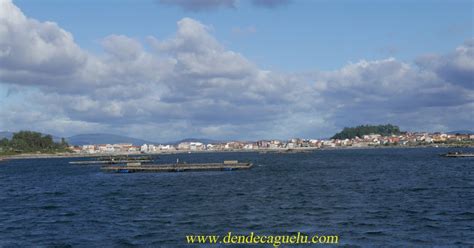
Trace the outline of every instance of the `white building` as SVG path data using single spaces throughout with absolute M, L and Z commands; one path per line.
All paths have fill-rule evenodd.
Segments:
M 115 150 L 113 145 L 111 144 L 107 144 L 103 145 L 103 144 L 98 146 L 98 149 L 100 153 L 113 153 Z
M 255 149 L 254 144 L 252 143 L 248 143 L 244 145 L 243 149 L 245 149 L 250 150 Z
M 91 153 L 96 153 L 95 145 L 84 145 L 83 144 L 82 149 L 83 152 L 93 154 Z
M 183 142 L 179 143 L 177 148 L 180 150 L 189 150 L 190 148 L 190 143 L 188 142 Z
M 161 143 L 158 147 L 159 150 L 174 150 L 174 147 L 170 145 L 161 145 Z
M 192 150 L 204 150 L 204 146 L 205 147 L 203 143 L 199 142 L 190 142 L 189 145 L 189 149 Z
M 132 146 L 128 148 L 128 152 L 134 153 L 139 151 L 140 149 L 140 147 L 136 146 Z
M 148 152 L 148 145 L 147 144 L 143 144 L 140 148 L 140 152 L 144 152 L 144 153 Z
M 157 151 L 157 147 L 155 145 L 151 144 L 149 145 L 148 146 L 148 152 L 156 152 Z

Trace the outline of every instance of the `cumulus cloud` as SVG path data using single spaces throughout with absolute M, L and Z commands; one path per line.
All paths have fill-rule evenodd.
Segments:
M 36 20 L 25 17 L 21 11 L 9 0 L 0 0 L 0 63 L 2 71 L 8 71 L 14 73 L 29 73 L 33 74 L 52 73 L 59 75 L 72 74 L 85 63 L 86 55 L 75 43 L 72 34 L 62 29 L 55 22 L 45 22 L 41 23 Z
M 413 119 L 401 117 L 411 113 L 415 113 L 423 116 L 427 108 L 438 109 L 460 106 L 469 106 L 474 100 L 474 92 L 466 88 L 451 84 L 438 76 L 436 72 L 405 63 L 390 58 L 383 60 L 367 61 L 363 60 L 357 63 L 352 63 L 338 70 L 330 72 L 323 72 L 319 74 L 315 86 L 328 101 L 333 103 L 337 110 L 333 120 L 339 126 L 349 126 L 354 122 L 359 124 L 372 122 L 377 123 L 391 122 L 396 123 L 412 123 Z M 348 115 L 350 113 L 358 113 Z
M 110 35 L 102 40 L 102 45 L 106 52 L 114 57 L 119 60 L 136 60 L 143 52 L 143 48 L 139 42 L 131 38 L 121 35 Z
M 428 70 L 433 70 L 443 79 L 451 83 L 474 89 L 474 38 L 467 40 L 460 46 L 456 48 L 454 52 L 446 55 L 425 55 L 418 59 L 418 64 Z
M 290 74 L 264 70 L 241 54 L 227 49 L 213 36 L 211 27 L 189 17 L 178 21 L 176 33 L 165 39 L 149 36 L 146 43 L 127 36 L 112 34 L 102 39 L 103 55 L 90 54 L 75 44 L 71 34 L 49 22 L 41 22 L 28 18 L 8 0 L 0 0 L 2 7 L 0 11 L 0 82 L 8 89 L 23 88 L 15 94 L 15 100 L 4 100 L 0 112 L 0 129 L 31 128 L 31 122 L 42 131 L 58 134 L 69 134 L 89 132 L 111 132 L 164 141 L 187 137 L 231 138 L 246 139 L 301 136 L 309 137 L 328 136 L 342 127 L 368 123 L 394 123 L 406 128 L 433 131 L 437 129 L 467 129 L 473 126 L 474 94 L 472 87 L 473 64 L 472 41 L 467 41 L 449 54 L 421 58 L 412 64 L 391 58 L 350 63 L 337 70 Z M 33 54 L 31 59 L 24 58 L 25 51 L 36 51 L 39 47 L 47 49 Z M 35 42 L 21 42 L 23 36 Z

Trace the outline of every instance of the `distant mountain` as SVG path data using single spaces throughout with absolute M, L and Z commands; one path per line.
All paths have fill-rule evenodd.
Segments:
M 109 144 L 126 143 L 130 143 L 134 145 L 153 144 L 157 142 L 155 142 L 124 136 L 112 134 L 97 133 L 95 134 L 83 134 L 72 136 L 67 138 L 67 142 L 72 145 L 77 145 L 100 144 Z
M 130 143 L 134 145 L 151 144 L 157 144 L 159 143 L 146 140 L 131 137 L 112 134 L 102 133 L 92 133 L 90 134 L 82 134 L 76 135 L 66 138 L 66 141 L 71 145 L 76 145 L 101 144 L 111 144 L 126 143 Z M 206 144 L 211 144 L 223 142 L 223 141 L 201 138 L 188 138 L 177 141 L 166 143 L 174 145 L 183 142 L 200 142 Z M 0 139 L 4 138 L 11 139 L 14 132 L 2 131 L 4 132 L 0 132 Z M 60 142 L 62 138 L 52 135 L 55 142 Z
M 184 142 L 198 142 L 206 144 L 212 144 L 225 142 L 220 140 L 216 140 L 201 138 L 187 138 L 178 141 L 172 142 L 169 143 L 172 144 L 178 144 Z
M 446 133 L 448 134 L 474 134 L 474 131 L 466 130 L 455 130 L 457 131 L 452 131 Z

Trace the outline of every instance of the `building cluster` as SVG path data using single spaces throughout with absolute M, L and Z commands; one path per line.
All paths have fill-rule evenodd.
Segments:
M 106 153 L 127 153 L 131 154 L 146 153 L 157 153 L 187 151 L 216 151 L 255 150 L 305 149 L 333 148 L 342 147 L 359 147 L 382 146 L 411 146 L 435 144 L 441 144 L 461 142 L 474 142 L 474 135 L 464 134 L 424 133 L 410 133 L 408 132 L 400 135 L 384 136 L 377 134 L 365 135 L 362 137 L 356 137 L 352 139 L 304 139 L 296 138 L 284 141 L 278 140 L 261 140 L 252 142 L 238 141 L 233 141 L 211 144 L 206 144 L 199 142 L 183 142 L 175 145 L 167 144 L 144 144 L 140 146 L 136 146 L 132 144 L 103 144 L 76 146 L 70 147 L 74 152 L 87 154 Z
M 172 151 L 177 149 L 172 145 L 163 145 L 145 144 L 138 146 L 132 144 L 126 143 L 122 143 L 118 144 L 98 144 L 77 146 L 73 146 L 69 147 L 75 152 L 80 153 L 90 154 L 107 153 L 118 153 L 122 154 L 127 153 L 131 154 L 140 153 L 154 153 L 162 151 Z

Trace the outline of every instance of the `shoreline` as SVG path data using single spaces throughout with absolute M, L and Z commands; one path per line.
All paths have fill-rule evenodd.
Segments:
M 95 154 L 75 153 L 67 153 L 45 154 L 29 153 L 14 155 L 10 155 L 0 156 L 0 161 L 9 160 L 32 159 L 70 158 L 92 158 L 97 157 L 120 156 L 131 156 L 162 155 L 179 154 L 202 153 L 239 153 L 254 152 L 264 154 L 290 154 L 332 150 L 352 150 L 383 149 L 402 149 L 425 148 L 454 148 L 458 149 L 469 148 L 467 149 L 474 148 L 474 146 L 461 147 L 453 145 L 439 145 L 435 146 L 431 145 L 427 145 L 423 146 L 373 146 L 355 147 L 351 146 L 339 147 L 311 148 L 280 149 L 252 149 L 246 150 L 242 149 L 236 150 L 196 150 L 192 151 L 188 150 L 163 151 L 151 153 L 99 153 Z

